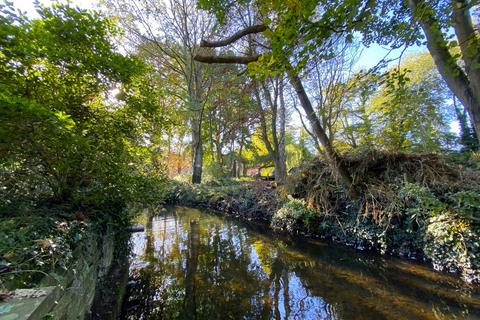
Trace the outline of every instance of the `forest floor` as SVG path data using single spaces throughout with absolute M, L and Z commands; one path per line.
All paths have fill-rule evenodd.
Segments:
M 268 225 L 274 230 L 285 232 L 289 234 L 320 238 L 355 247 L 406 258 L 423 260 L 431 263 L 435 269 L 461 273 L 466 282 L 480 284 L 480 173 L 477 162 L 468 163 L 434 154 L 416 154 L 372 152 L 359 155 L 345 155 L 345 162 L 354 174 L 362 192 L 358 199 L 351 199 L 323 158 L 316 158 L 303 164 L 296 173 L 290 176 L 284 186 L 276 187 L 274 182 L 258 181 L 239 181 L 228 179 L 197 185 L 171 182 L 167 203 L 206 208 L 245 220 L 254 221 Z

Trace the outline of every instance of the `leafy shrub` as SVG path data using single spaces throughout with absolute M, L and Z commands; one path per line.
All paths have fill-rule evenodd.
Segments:
M 449 200 L 451 200 L 454 210 L 461 215 L 470 219 L 480 222 L 480 190 L 466 190 L 455 193 L 449 194 Z
M 170 181 L 167 188 L 168 192 L 166 198 L 167 203 L 191 206 L 199 206 L 237 215 L 246 219 L 263 220 L 270 221 L 271 215 L 276 210 L 277 204 L 276 191 L 261 184 L 257 185 L 244 184 L 234 179 L 224 179 L 222 180 L 208 182 L 204 184 L 193 185 L 188 183 L 183 183 L 176 181 Z
M 460 271 L 468 282 L 480 283 L 480 239 L 479 241 L 480 228 L 471 224 L 473 223 L 447 212 L 446 213 L 430 218 L 426 229 L 424 250 L 425 254 L 432 262 L 435 268 L 439 270 Z
M 295 199 L 289 195 L 287 202 L 283 204 L 281 208 L 277 210 L 273 216 L 271 221 L 271 225 L 274 229 L 278 229 L 287 231 L 293 233 L 297 233 L 306 229 L 310 231 L 313 230 L 314 226 L 313 222 L 315 221 L 316 216 L 316 212 L 312 209 L 307 207 L 306 202 L 302 199 Z
M 158 128 L 166 124 L 165 112 L 160 112 L 156 98 L 152 96 L 156 88 L 146 81 L 148 67 L 135 57 L 128 57 L 118 53 L 111 41 L 112 37 L 120 31 L 111 20 L 98 12 L 83 10 L 60 4 L 49 7 L 38 6 L 39 18 L 32 20 L 22 15 L 8 2 L 0 6 L 4 16 L 0 20 L 0 27 L 8 31 L 0 34 L 3 49 L 8 55 L 0 54 L 0 191 L 0 215 L 10 216 L 16 212 L 18 207 L 33 208 L 40 202 L 63 203 L 74 203 L 79 207 L 94 207 L 105 213 L 118 213 L 133 201 L 145 201 L 149 194 L 158 199 L 162 183 L 162 172 L 153 164 L 154 150 L 142 142 L 147 134 L 151 137 L 159 132 L 152 132 L 148 122 L 153 120 Z M 121 84 L 123 91 L 122 101 L 115 104 L 104 99 L 112 84 Z
M 37 211 L 37 216 L 24 216 L 0 219 L 0 267 L 16 270 L 13 274 L 8 272 L 0 274 L 0 285 L 5 285 L 12 288 L 19 287 L 31 286 L 47 274 L 55 274 L 60 271 L 67 270 L 73 259 L 73 251 L 85 236 L 89 227 L 85 222 L 67 219 L 71 215 L 61 211 L 50 212 L 46 211 Z
M 206 181 L 213 181 L 221 179 L 223 179 L 229 176 L 229 174 L 227 171 L 226 167 L 216 162 L 215 162 L 208 164 L 204 169 L 204 175 L 203 180 Z
M 397 196 L 405 203 L 405 212 L 410 219 L 415 221 L 419 225 L 423 224 L 427 218 L 440 214 L 446 210 L 446 205 L 439 200 L 427 187 L 419 185 L 418 183 L 410 183 L 406 182 L 400 189 Z

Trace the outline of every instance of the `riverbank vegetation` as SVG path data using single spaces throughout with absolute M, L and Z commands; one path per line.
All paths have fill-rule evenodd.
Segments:
M 469 1 L 349 1 L 284 1 L 105 0 L 97 10 L 83 10 L 70 4 L 36 5 L 36 17 L 23 14 L 8 2 L 0 6 L 0 277 L 10 277 L 28 270 L 48 273 L 65 267 L 70 253 L 80 241 L 80 230 L 127 226 L 135 207 L 173 203 L 203 207 L 270 224 L 272 228 L 332 240 L 385 253 L 428 260 L 438 269 L 461 272 L 469 282 L 479 283 L 480 163 L 479 145 L 480 123 L 480 46 L 471 13 L 479 10 Z M 372 47 L 386 52 L 384 58 L 372 59 Z
M 289 176 L 285 185 L 273 189 L 271 183 L 258 181 L 254 183 L 228 180 L 195 186 L 190 184 L 172 183 L 167 201 L 171 203 L 213 209 L 242 219 L 269 225 L 272 229 L 290 234 L 324 239 L 351 246 L 361 250 L 371 250 L 384 254 L 431 262 L 437 270 L 461 273 L 466 282 L 478 283 L 480 279 L 479 240 L 480 227 L 478 220 L 480 177 L 476 169 L 435 154 L 397 153 L 373 151 L 366 154 L 343 154 L 347 166 L 359 174 L 355 177 L 367 190 L 353 201 L 339 184 L 338 179 L 325 159 L 316 158 L 303 164 L 296 173 Z
M 17 12 L 10 3 L 1 6 L 0 103 L 0 268 L 2 285 L 6 279 L 28 272 L 28 279 L 38 279 L 39 275 L 67 268 L 73 250 L 82 240 L 82 230 L 94 228 L 104 229 L 109 225 L 125 226 L 128 222 L 127 205 L 158 199 L 163 177 L 151 148 L 143 143 L 145 135 L 156 135 L 166 122 L 162 107 L 151 99 L 160 91 L 150 80 L 150 67 L 138 58 L 118 53 L 111 37 L 120 32 L 112 20 L 97 13 L 76 9 L 67 5 L 55 5 L 51 7 L 38 7 L 38 19 L 30 19 Z M 113 102 L 111 87 L 124 86 L 125 94 Z

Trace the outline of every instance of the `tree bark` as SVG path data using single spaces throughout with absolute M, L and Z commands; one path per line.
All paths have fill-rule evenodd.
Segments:
M 192 168 L 193 166 L 192 173 L 192 183 L 197 184 L 201 183 L 202 176 L 203 156 L 203 148 L 201 132 L 201 119 L 197 119 L 196 116 L 192 121 Z
M 284 184 L 287 175 L 286 170 L 285 138 L 285 106 L 282 97 L 280 109 L 277 103 L 279 96 L 279 91 L 275 88 L 274 97 L 271 96 L 268 86 L 263 83 L 263 91 L 272 113 L 270 124 L 272 139 L 271 143 L 268 136 L 266 119 L 265 114 L 265 110 L 263 110 L 258 90 L 255 86 L 255 94 L 258 102 L 260 123 L 261 125 L 262 139 L 264 142 L 268 152 L 274 164 L 275 170 L 275 180 L 278 185 Z
M 466 0 L 452 0 L 454 23 L 455 21 L 454 28 L 460 47 L 465 65 L 465 72 L 468 77 L 470 83 L 470 87 L 476 103 L 471 107 L 473 111 L 469 111 L 470 116 L 474 125 L 474 129 L 478 141 L 480 138 L 480 65 L 480 41 L 477 34 L 475 32 L 470 14 L 470 8 Z
M 409 0 L 409 5 L 415 19 L 419 21 L 427 40 L 427 47 L 441 75 L 450 89 L 457 97 L 466 108 L 473 123 L 477 134 L 477 138 L 480 139 L 480 70 L 478 66 L 478 61 L 479 53 L 473 54 L 467 52 L 469 45 L 475 37 L 475 33 L 473 29 L 468 7 L 465 5 L 465 1 L 452 0 L 454 23 L 454 29 L 460 44 L 465 65 L 465 72 L 462 70 L 448 50 L 447 41 L 444 36 L 437 20 L 434 16 L 434 10 L 429 4 L 422 0 Z M 422 10 L 424 8 L 429 10 Z
M 260 56 L 259 55 L 253 56 L 212 56 L 197 54 L 194 58 L 196 61 L 206 63 L 222 63 L 229 64 L 233 63 L 238 64 L 248 64 L 252 62 L 254 62 L 258 60 Z
M 225 39 L 217 41 L 212 41 L 202 40 L 200 45 L 201 47 L 210 48 L 223 47 L 231 44 L 243 37 L 250 34 L 259 33 L 267 30 L 266 26 L 262 24 L 257 24 L 259 25 L 255 25 L 247 27 L 241 30 L 229 37 Z

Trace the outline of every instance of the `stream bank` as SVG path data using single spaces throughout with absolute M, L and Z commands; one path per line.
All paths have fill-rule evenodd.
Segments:
M 436 270 L 459 273 L 466 282 L 476 286 L 480 283 L 480 226 L 477 219 L 480 212 L 480 175 L 478 169 L 459 164 L 434 154 L 414 154 L 374 152 L 363 155 L 344 156 L 350 170 L 357 173 L 363 192 L 359 199 L 351 200 L 323 158 L 318 158 L 306 163 L 290 176 L 284 186 L 277 188 L 270 182 L 255 181 L 245 182 L 229 179 L 194 185 L 171 181 L 167 203 L 211 209 L 241 219 L 263 223 L 272 229 L 290 234 L 324 239 L 354 247 L 361 250 L 371 250 L 378 253 L 423 261 L 431 264 Z
M 157 212 L 143 215 L 141 223 L 145 225 L 145 231 L 132 234 L 132 253 L 129 284 L 123 308 L 122 320 L 146 319 L 349 319 L 368 320 L 373 319 L 396 320 L 423 319 L 427 320 L 444 319 L 478 319 L 480 315 L 480 295 L 454 275 L 436 272 L 424 264 L 391 257 L 382 256 L 320 241 L 274 233 L 263 225 L 243 222 L 224 215 L 214 214 L 211 210 L 174 206 L 168 206 Z

